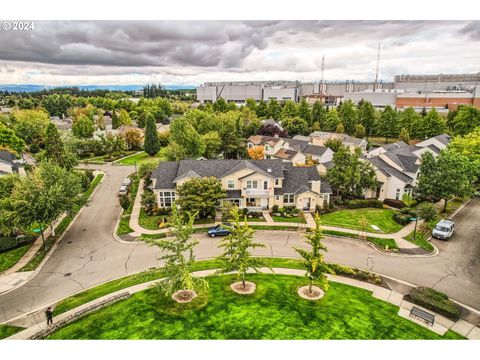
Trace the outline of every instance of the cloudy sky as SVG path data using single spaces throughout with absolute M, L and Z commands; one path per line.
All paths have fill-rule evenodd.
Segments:
M 480 71 L 480 21 L 187 21 L 35 21 L 35 29 L 30 31 L 0 30 L 0 84 L 80 85 L 99 84 L 120 85 L 159 82 L 164 84 L 193 85 L 208 81 L 285 79 L 289 80 L 318 81 L 321 77 L 322 56 L 325 55 L 325 80 L 370 80 L 374 78 L 378 44 L 381 43 L 380 78 L 388 82 L 397 74 L 471 73 Z

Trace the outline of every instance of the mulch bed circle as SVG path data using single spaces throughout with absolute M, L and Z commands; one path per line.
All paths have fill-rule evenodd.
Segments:
M 233 291 L 239 294 L 246 295 L 254 293 L 256 289 L 256 284 L 252 282 L 246 281 L 245 282 L 245 287 L 244 287 L 242 282 L 241 281 L 230 284 L 230 287 Z
M 172 294 L 172 299 L 178 303 L 186 303 L 190 302 L 197 297 L 197 293 L 195 291 L 191 290 L 179 290 Z
M 311 300 L 318 300 L 322 298 L 325 294 L 323 290 L 316 286 L 312 286 L 312 291 L 310 294 L 309 290 L 309 286 L 307 285 L 308 286 L 299 287 L 297 293 L 298 291 L 298 295 L 304 299 Z

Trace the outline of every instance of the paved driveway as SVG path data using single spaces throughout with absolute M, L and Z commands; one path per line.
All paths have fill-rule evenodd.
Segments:
M 157 248 L 143 244 L 127 245 L 116 242 L 113 238 L 112 233 L 120 210 L 116 194 L 123 179 L 134 168 L 107 165 L 95 167 L 106 171 L 106 176 L 90 203 L 78 218 L 64 238 L 61 244 L 38 275 L 24 286 L 0 297 L 0 322 L 12 319 L 94 285 L 122 276 L 138 272 L 159 265 Z M 394 257 L 380 254 L 368 245 L 354 240 L 331 238 L 324 240 L 329 250 L 325 258 L 329 261 L 367 269 L 367 258 L 370 254 L 374 256 L 373 271 L 392 276 L 418 285 L 429 286 L 445 292 L 451 297 L 470 306 L 480 309 L 480 282 L 479 259 L 480 252 L 478 219 L 480 219 L 480 200 L 475 198 L 455 219 L 457 230 L 455 237 L 448 243 L 434 242 L 441 250 L 441 255 L 428 258 L 416 258 Z M 290 257 L 296 255 L 292 247 L 304 246 L 303 235 L 295 232 L 258 231 L 255 238 L 265 244 L 267 248 L 254 251 L 257 255 Z M 219 254 L 217 247 L 218 239 L 210 239 L 204 234 L 197 234 L 200 243 L 195 250 L 197 259 L 210 258 Z

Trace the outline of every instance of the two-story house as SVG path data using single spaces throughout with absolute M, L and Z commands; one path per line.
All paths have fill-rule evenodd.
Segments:
M 158 167 L 152 174 L 153 188 L 156 193 L 159 207 L 170 207 L 175 199 L 176 195 L 176 188 L 191 178 L 215 177 L 221 181 L 222 186 L 226 191 L 227 196 L 224 200 L 235 204 L 241 208 L 246 208 L 252 211 L 259 211 L 270 208 L 275 205 L 282 206 L 292 206 L 307 211 L 314 211 L 317 205 L 321 207 L 330 202 L 331 189 L 329 184 L 321 179 L 315 167 L 296 167 L 279 159 L 268 159 L 266 160 L 185 160 L 160 163 Z
M 375 169 L 378 186 L 374 191 L 367 191 L 367 197 L 374 197 L 383 200 L 387 198 L 400 200 L 404 194 L 412 194 L 416 184 L 421 162 L 421 156 L 426 152 L 430 152 L 433 156 L 437 156 L 448 144 L 450 140 L 450 135 L 442 134 L 413 145 L 409 145 L 402 141 L 380 147 L 372 150 L 367 153 L 365 159 L 371 163 Z
M 300 139 L 296 137 L 292 138 L 281 138 L 277 136 L 272 137 L 268 136 L 254 135 L 248 139 L 247 147 L 250 148 L 256 146 L 264 146 L 264 159 L 281 159 L 285 161 L 291 162 L 295 165 L 303 165 L 308 158 L 321 164 L 331 161 L 333 157 L 333 151 L 327 147 L 315 145 L 311 144 L 309 139 Z

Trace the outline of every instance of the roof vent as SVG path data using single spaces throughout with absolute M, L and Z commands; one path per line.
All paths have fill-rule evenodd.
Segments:
M 269 167 L 267 170 L 268 173 L 271 173 L 272 171 L 271 167 L 270 169 Z

